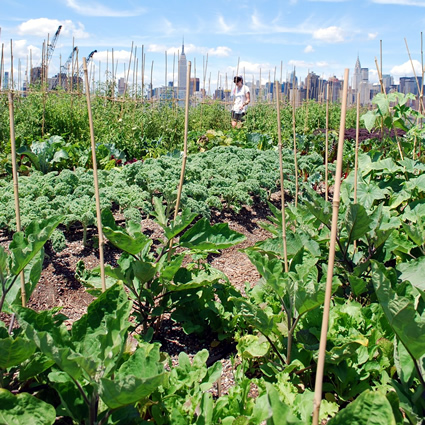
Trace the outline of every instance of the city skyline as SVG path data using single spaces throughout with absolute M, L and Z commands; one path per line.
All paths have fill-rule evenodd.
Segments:
M 414 75 L 406 46 L 406 40 L 416 72 L 421 75 L 421 30 L 424 26 L 425 0 L 289 0 L 279 5 L 267 0 L 231 2 L 220 0 L 197 7 L 184 0 L 178 3 L 166 0 L 159 5 L 145 5 L 141 7 L 131 0 L 124 0 L 118 5 L 110 0 L 100 2 L 75 0 L 39 1 L 24 4 L 23 0 L 5 0 L 0 19 L 0 37 L 4 53 L 4 71 L 10 70 L 10 46 L 13 45 L 14 73 L 25 72 L 30 57 L 34 67 L 41 61 L 41 49 L 47 38 L 51 41 L 59 26 L 63 26 L 50 62 L 49 77 L 59 72 L 74 47 L 78 46 L 80 60 L 96 49 L 93 65 L 102 78 L 114 53 L 117 79 L 124 76 L 132 54 L 141 66 L 144 51 L 146 82 L 150 79 L 151 68 L 153 86 L 158 87 L 177 80 L 177 65 L 184 38 L 186 60 L 192 63 L 192 77 L 210 80 L 213 90 L 217 85 L 219 77 L 230 80 L 235 73 L 244 74 L 248 81 L 261 79 L 263 84 L 271 78 L 285 81 L 294 68 L 298 76 L 305 78 L 310 71 L 325 79 L 335 76 L 341 79 L 345 68 L 350 69 L 350 83 L 353 76 L 354 62 L 359 55 L 363 65 L 369 69 L 369 82 L 378 82 L 375 61 L 379 61 L 382 47 L 383 74 L 392 74 L 396 82 L 401 77 Z

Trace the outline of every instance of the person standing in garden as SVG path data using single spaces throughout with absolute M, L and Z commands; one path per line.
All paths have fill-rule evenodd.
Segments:
M 247 106 L 250 102 L 250 95 L 249 88 L 243 84 L 243 79 L 241 75 L 234 77 L 235 86 L 233 90 L 233 96 L 234 102 L 231 113 L 232 121 L 232 128 L 239 127 L 244 119 L 245 113 L 246 115 Z

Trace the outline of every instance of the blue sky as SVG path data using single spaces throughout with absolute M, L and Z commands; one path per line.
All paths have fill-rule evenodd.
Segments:
M 92 63 L 95 67 L 96 79 L 103 77 L 113 49 L 118 73 L 121 77 L 128 68 L 131 46 L 138 60 L 140 80 L 142 45 L 146 60 L 145 81 L 149 82 L 152 68 L 154 87 L 173 80 L 173 66 L 175 62 L 174 78 L 177 82 L 177 57 L 184 39 L 186 57 L 192 64 L 192 74 L 198 77 L 214 88 L 219 75 L 224 87 L 226 74 L 230 82 L 239 64 L 239 73 L 245 75 L 247 81 L 258 80 L 261 74 L 263 83 L 270 79 L 284 79 L 295 68 L 298 76 L 303 79 L 310 70 L 325 78 L 332 76 L 342 78 L 345 68 L 349 68 L 351 79 L 358 54 L 362 67 L 368 67 L 370 81 L 377 82 L 375 58 L 380 62 L 381 39 L 382 43 L 382 72 L 396 77 L 414 75 L 406 46 L 407 42 L 417 75 L 421 75 L 421 33 L 425 28 L 425 0 L 291 0 L 287 1 L 247 0 L 232 1 L 222 0 L 196 2 L 183 0 L 144 1 L 140 0 L 103 1 L 87 0 L 2 0 L 0 19 L 0 41 L 4 46 L 4 70 L 10 70 L 10 45 L 12 39 L 15 80 L 18 69 L 25 70 L 31 53 L 33 64 L 41 63 L 41 48 L 49 33 L 52 38 L 60 24 L 62 27 L 51 62 L 49 75 L 54 75 L 70 54 L 74 43 L 78 46 L 80 59 L 96 49 Z

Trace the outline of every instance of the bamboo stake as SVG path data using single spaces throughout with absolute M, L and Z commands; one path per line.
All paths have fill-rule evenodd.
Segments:
M 83 66 L 85 79 L 86 93 L 89 123 L 90 128 L 91 146 L 92 153 L 93 173 L 95 190 L 96 204 L 96 209 L 97 223 L 99 243 L 99 254 L 101 278 L 102 292 L 106 290 L 105 274 L 104 263 L 104 255 L 103 250 L 104 244 L 101 217 L 100 201 L 99 190 L 97 166 L 96 151 L 92 113 L 91 107 L 89 83 L 86 58 L 84 56 L 83 61 Z
M 420 87 L 418 79 L 413 63 L 410 53 L 408 45 L 406 38 L 404 38 L 405 43 L 411 65 L 417 85 L 418 93 L 422 93 L 423 89 L 423 78 L 422 81 L 422 88 Z M 421 96 L 420 97 L 420 105 L 424 110 L 423 100 Z M 423 68 L 422 70 L 422 75 L 423 73 Z
M 342 171 L 344 135 L 346 112 L 349 70 L 345 69 L 343 92 L 343 96 L 341 100 L 341 114 L 339 132 L 339 136 L 337 160 L 337 165 L 335 177 L 335 187 L 333 201 L 333 207 L 332 222 L 328 265 L 326 287 L 322 324 L 317 368 L 315 386 L 313 413 L 313 418 L 312 425 L 318 425 L 321 400 L 322 396 L 323 377 L 326 349 L 326 344 L 329 318 L 330 304 L 332 292 L 332 286 L 335 252 L 336 240 L 338 224 L 338 217 L 340 198 L 340 191 Z
M 11 147 L 12 165 L 12 170 L 14 186 L 15 209 L 16 225 L 17 232 L 21 232 L 20 208 L 19 199 L 18 178 L 16 158 L 16 145 L 15 138 L 14 115 L 14 110 L 13 93 L 10 89 L 8 93 L 9 108 L 10 130 Z M 21 288 L 21 298 L 22 306 L 25 307 L 26 305 L 26 299 L 25 280 L 24 271 L 20 272 Z M 13 62 L 11 62 L 11 66 L 13 66 Z
M 279 151 L 280 173 L 281 201 L 282 227 L 282 236 L 283 252 L 285 272 L 288 272 L 287 245 L 286 231 L 285 208 L 284 182 L 283 169 L 282 143 L 281 132 L 281 123 L 280 108 L 279 95 L 278 82 L 275 80 L 276 90 L 277 119 L 278 133 L 278 147 Z M 290 355 L 290 350 L 288 347 L 288 355 Z
M 329 141 L 329 102 L 330 90 L 330 86 L 328 83 L 327 88 L 326 110 L 326 119 L 325 140 L 325 200 L 328 201 L 328 190 L 329 192 L 328 183 L 328 163 Z
M 296 118 L 295 114 L 296 102 L 295 76 L 295 69 L 294 67 L 293 84 L 293 102 L 292 113 L 293 135 L 293 141 L 294 157 L 295 179 L 295 207 L 297 207 L 298 203 L 298 172 L 297 155 L 296 132 Z
M 184 136 L 184 145 L 183 150 L 182 165 L 180 179 L 177 191 L 177 196 L 175 209 L 174 214 L 174 221 L 177 217 L 180 204 L 182 189 L 184 180 L 185 170 L 187 159 L 187 143 L 189 112 L 189 89 L 187 89 L 185 99 L 185 113 Z M 187 66 L 186 87 L 189 88 L 190 82 L 191 65 L 191 61 L 187 61 Z M 169 246 L 168 259 L 171 259 L 171 254 L 174 238 L 169 241 Z
M 184 145 L 182 162 L 182 166 L 180 180 L 177 193 L 176 205 L 174 215 L 174 220 L 177 217 L 180 203 L 183 184 L 184 179 L 185 169 L 187 158 L 187 142 L 188 128 L 189 106 L 189 90 L 186 90 L 185 107 L 185 113 L 184 136 Z M 191 61 L 188 61 L 187 66 L 186 87 L 189 87 L 190 83 Z
M 356 112 L 356 136 L 355 157 L 354 182 L 354 202 L 356 205 L 357 201 L 357 195 L 358 173 L 358 153 L 359 145 L 360 113 L 360 93 L 357 93 Z
M 356 136 L 355 155 L 354 178 L 354 204 L 357 204 L 357 197 L 358 175 L 358 160 L 359 140 L 360 118 L 360 93 L 357 93 L 356 112 Z M 354 244 L 354 251 L 356 251 L 357 247 L 357 242 L 355 239 Z
M 397 133 L 395 128 L 393 128 L 397 143 L 401 159 L 402 161 L 404 158 L 404 156 L 401 147 L 400 142 L 398 138 Z M 375 62 L 377 70 L 380 83 L 381 84 L 381 88 L 383 88 L 383 84 L 381 71 L 379 68 L 376 57 L 375 59 Z M 384 96 L 387 98 L 385 91 L 383 91 Z M 383 118 L 382 120 L 382 127 L 383 125 Z

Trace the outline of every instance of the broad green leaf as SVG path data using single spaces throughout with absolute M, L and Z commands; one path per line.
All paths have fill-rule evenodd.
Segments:
M 241 357 L 246 359 L 247 358 L 264 357 L 268 352 L 270 347 L 268 341 L 260 341 L 259 337 L 255 335 L 243 335 L 239 340 L 237 346 L 238 353 L 240 353 Z
M 391 97 L 386 95 L 382 93 L 379 93 L 373 98 L 372 103 L 376 105 L 377 105 L 380 115 L 383 116 L 388 115 L 390 106 L 389 102 Z M 394 102 L 398 99 L 393 99 Z
M 138 255 L 143 250 L 150 246 L 152 243 L 151 239 L 144 235 L 141 231 L 133 236 L 131 235 L 124 229 L 119 228 L 115 229 L 106 226 L 103 227 L 103 231 L 108 240 L 115 246 L 125 252 L 127 252 L 133 255 Z
M 127 335 L 127 330 L 130 324 L 127 319 L 131 310 L 131 304 L 125 291 L 122 284 L 116 284 L 103 293 L 89 305 L 86 314 L 73 324 L 72 329 L 72 342 L 78 355 L 75 360 L 85 369 L 88 374 L 94 377 L 99 367 L 102 367 L 106 373 L 115 366 L 117 359 L 126 343 Z
M 0 388 L 0 423 L 10 425 L 50 425 L 54 423 L 56 419 L 56 412 L 53 406 L 27 393 L 21 393 L 15 396 L 5 389 Z
M 400 296 L 392 290 L 390 281 L 386 274 L 385 265 L 372 261 L 372 279 L 378 299 L 391 326 L 397 335 L 416 360 L 420 359 L 425 353 L 425 338 L 422 337 L 425 335 L 425 313 L 420 314 L 415 308 L 414 300 L 404 296 Z
M 0 339 L 0 369 L 5 369 L 10 367 L 19 365 L 30 357 L 34 352 L 36 348 L 35 344 L 28 340 L 21 337 L 14 338 L 10 337 Z
M 382 189 L 377 186 L 374 182 L 367 183 L 363 182 L 358 185 L 357 194 L 357 202 L 363 206 L 366 210 L 371 208 L 375 201 L 379 201 L 385 198 L 390 192 L 386 189 Z
M 345 218 L 345 225 L 348 235 L 347 244 L 350 244 L 359 239 L 363 237 L 370 229 L 372 221 L 372 217 L 369 217 L 364 207 L 360 204 L 350 204 L 347 210 Z
M 57 371 L 49 373 L 48 377 L 53 387 L 59 395 L 62 404 L 56 409 L 65 416 L 70 416 L 76 423 L 83 423 L 89 415 L 88 407 L 84 400 L 84 399 L 76 384 L 66 372 Z M 89 388 L 83 388 L 86 392 L 91 390 L 90 386 Z
M 350 403 L 347 407 L 342 410 L 333 418 L 328 423 L 328 425 L 396 425 L 396 423 L 391 405 L 385 395 L 378 391 L 367 390 L 362 393 L 356 400 Z
M 288 279 L 284 277 L 283 268 L 283 262 L 278 258 L 274 258 L 270 259 L 265 255 L 261 253 L 248 248 L 244 251 L 247 255 L 252 263 L 257 269 L 259 273 L 278 295 L 282 296 L 286 288 L 287 283 L 286 283 Z
M 297 418 L 293 413 L 290 407 L 281 401 L 278 392 L 272 384 L 266 383 L 267 392 L 272 412 L 271 418 L 267 420 L 267 425 L 305 425 L 305 422 Z
M 397 269 L 400 273 L 399 279 L 403 281 L 408 281 L 414 286 L 424 291 L 425 291 L 425 281 L 424 277 L 425 263 L 425 257 L 419 257 L 419 258 L 412 260 L 408 262 L 401 263 L 397 265 Z
M 135 403 L 148 396 L 160 386 L 165 384 L 169 376 L 160 362 L 159 344 L 145 344 L 136 350 L 134 354 L 121 366 L 115 375 L 115 379 L 101 378 L 99 387 L 100 395 L 105 404 L 113 409 Z
M 16 232 L 9 247 L 11 254 L 11 258 L 10 273 L 17 276 L 29 263 L 37 254 L 50 237 L 53 232 L 62 220 L 63 216 L 54 216 L 44 220 L 31 222 L 25 230 L 25 232 Z
M 405 223 L 402 223 L 402 226 L 405 232 L 408 236 L 416 245 L 420 247 L 424 245 L 425 245 L 425 228 L 423 219 L 419 218 L 417 222 L 412 225 L 409 225 Z
M 370 132 L 371 132 L 375 125 L 375 123 L 377 116 L 375 110 L 371 110 L 361 116 L 361 120 L 364 122 L 366 129 Z
M 197 216 L 197 213 L 191 213 L 189 209 L 186 209 L 182 211 L 181 215 L 178 215 L 175 220 L 172 220 L 168 226 L 164 228 L 164 232 L 169 241 L 170 240 L 175 237 L 189 226 Z
M 73 345 L 70 339 L 69 333 L 65 325 L 63 324 L 64 316 L 55 316 L 55 311 L 42 311 L 38 313 L 30 309 L 17 306 L 15 308 L 19 322 L 30 340 L 33 340 L 43 354 L 50 359 L 54 361 L 59 368 L 65 371 L 77 381 L 81 375 L 81 368 L 77 362 L 70 356 L 75 355 Z
M 273 327 L 273 318 L 271 317 L 269 318 L 265 312 L 260 308 L 252 304 L 247 300 L 240 298 L 231 297 L 229 300 L 235 303 L 235 304 L 239 309 L 239 314 L 249 323 L 259 331 L 268 337 L 272 333 Z
M 36 352 L 28 361 L 20 365 L 19 372 L 19 378 L 21 381 L 25 381 L 36 376 L 40 374 L 46 370 L 54 364 L 54 361 L 49 358 L 40 352 Z
M 206 251 L 211 250 L 223 249 L 228 248 L 244 241 L 246 237 L 239 233 L 230 229 L 227 223 L 219 223 L 211 226 L 208 220 L 204 218 L 202 218 L 179 238 L 179 245 L 187 248 Z
M 340 346 L 333 347 L 331 350 L 326 352 L 326 363 L 334 364 L 338 364 L 342 361 L 346 359 L 351 358 L 359 347 L 363 345 L 363 346 L 367 346 L 369 340 L 365 339 L 355 341 L 351 341 L 344 344 Z

